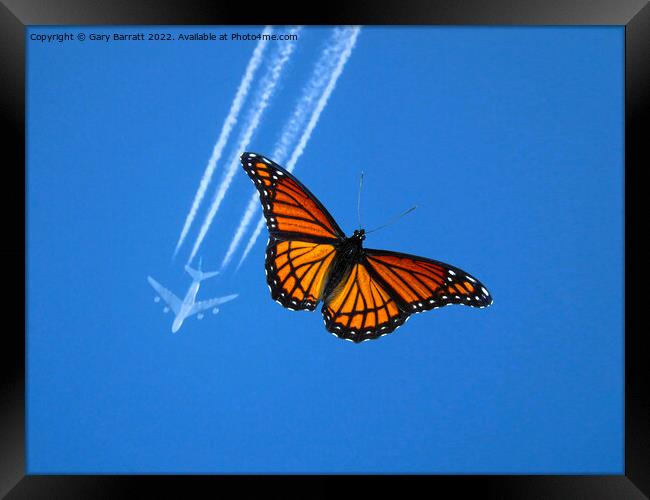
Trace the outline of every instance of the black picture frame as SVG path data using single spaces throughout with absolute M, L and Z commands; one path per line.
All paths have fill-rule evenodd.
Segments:
M 5 133 L 4 152 L 10 154 L 2 173 L 10 173 L 10 182 L 3 182 L 1 202 L 12 232 L 1 247 L 4 265 L 5 288 L 11 290 L 4 302 L 6 315 L 15 317 L 15 324 L 5 322 L 1 341 L 0 458 L 0 496 L 10 499 L 67 498 L 119 498 L 132 495 L 140 497 L 151 492 L 152 486 L 162 486 L 168 495 L 184 495 L 190 485 L 208 486 L 215 481 L 234 482 L 237 476 L 135 476 L 25 475 L 25 341 L 27 307 L 24 290 L 26 273 L 25 244 L 25 217 L 13 217 L 14 211 L 25 206 L 25 29 L 29 25 L 150 24 L 362 24 L 494 25 L 625 25 L 625 229 L 625 359 L 625 473 L 621 475 L 576 476 L 572 475 L 464 476 L 411 476 L 407 480 L 436 488 L 443 486 L 453 487 L 455 496 L 467 493 L 479 494 L 481 498 L 543 499 L 641 499 L 650 497 L 650 400 L 646 382 L 648 370 L 645 361 L 648 352 L 643 341 L 645 330 L 636 326 L 634 319 L 641 309 L 636 306 L 641 299 L 627 288 L 630 281 L 640 281 L 638 266 L 640 245 L 636 244 L 635 220 L 639 197 L 634 192 L 639 189 L 638 172 L 648 167 L 648 140 L 644 125 L 648 123 L 650 83 L 650 7 L 646 0 L 488 0 L 452 0 L 348 1 L 322 9 L 293 3 L 280 6 L 274 1 L 253 6 L 243 2 L 178 0 L 111 2 L 93 0 L 4 0 L 0 5 L 0 95 Z M 319 491 L 339 491 L 333 476 L 318 476 Z M 359 477 L 360 483 L 385 485 L 386 476 Z M 302 476 L 290 489 L 300 491 L 306 478 Z M 264 481 L 274 484 L 277 477 L 267 477 Z

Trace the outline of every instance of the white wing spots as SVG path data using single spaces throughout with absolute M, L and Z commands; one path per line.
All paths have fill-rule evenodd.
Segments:
M 270 164 L 270 161 L 268 159 L 264 158 L 262 158 L 262 162 L 263 161 L 268 164 Z
M 486 297 L 489 296 L 489 292 L 484 288 L 486 287 L 481 287 L 481 289 L 483 293 Z
M 457 274 L 452 270 L 450 270 L 448 271 L 450 275 L 454 276 Z
M 465 277 L 472 282 L 475 283 L 476 283 L 476 280 L 471 277 L 468 275 Z
M 447 277 L 447 279 L 450 283 L 451 282 L 453 281 L 451 277 Z
M 283 176 L 284 175 L 283 172 L 279 171 L 277 171 L 277 175 L 279 176 Z

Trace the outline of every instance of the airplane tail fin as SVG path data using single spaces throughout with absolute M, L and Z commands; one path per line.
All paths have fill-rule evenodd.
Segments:
M 218 271 L 214 271 L 212 272 L 202 272 L 202 279 L 204 280 L 218 275 L 221 273 Z
M 194 269 L 187 265 L 185 267 L 186 272 L 191 276 L 193 280 L 197 281 L 201 281 L 210 278 L 219 274 L 219 271 L 207 272 L 201 271 L 200 265 L 198 269 Z

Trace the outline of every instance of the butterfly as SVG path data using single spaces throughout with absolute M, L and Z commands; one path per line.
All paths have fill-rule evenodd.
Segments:
M 268 158 L 251 152 L 244 152 L 240 159 L 244 169 L 255 185 L 259 194 L 269 234 L 265 264 L 267 282 L 272 298 L 288 309 L 313 311 L 322 299 L 322 312 L 326 329 L 340 338 L 357 342 L 378 338 L 392 332 L 407 321 L 412 314 L 452 304 L 460 304 L 481 308 L 489 306 L 492 302 L 491 294 L 480 281 L 458 268 L 438 261 L 397 252 L 363 248 L 362 243 L 365 239 L 365 229 L 357 230 L 348 238 L 319 200 L 289 172 Z

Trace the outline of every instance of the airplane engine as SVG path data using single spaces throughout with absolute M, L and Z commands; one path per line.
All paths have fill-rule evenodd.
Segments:
M 219 309 L 215 307 L 215 308 L 212 309 L 212 312 L 215 316 L 217 313 L 218 315 Z
M 205 314 L 200 313 L 198 314 L 197 315 L 198 320 L 199 320 L 203 319 L 204 315 Z
M 161 297 L 157 296 L 154 298 L 154 302 L 159 303 L 161 299 L 159 298 Z
M 164 306 L 163 311 L 165 314 L 169 312 L 170 308 L 169 310 L 169 307 L 165 307 Z

